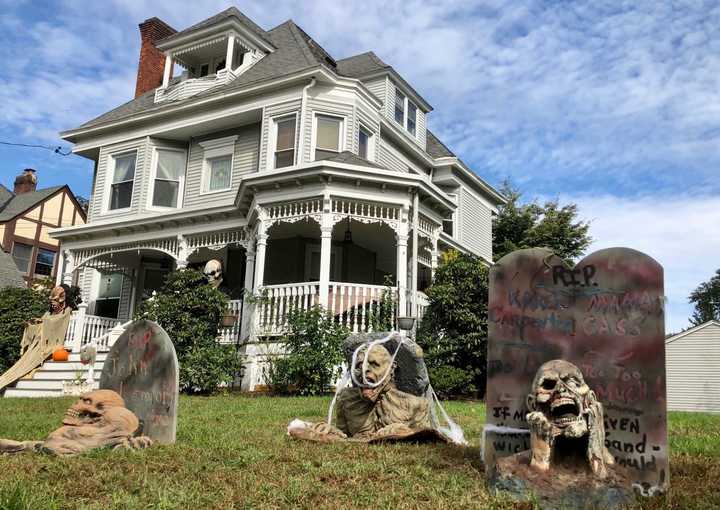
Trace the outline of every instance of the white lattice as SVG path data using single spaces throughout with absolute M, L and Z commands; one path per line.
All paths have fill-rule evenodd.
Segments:
M 440 226 L 431 221 L 430 219 L 420 213 L 418 216 L 418 235 L 422 236 L 428 239 L 431 243 L 433 240 L 439 233 Z
M 278 222 L 283 222 L 292 223 L 303 219 L 310 218 L 320 223 L 323 206 L 321 198 L 307 200 L 283 203 L 271 205 L 266 207 L 268 226 Z
M 76 264 L 75 268 L 79 268 L 85 265 L 90 261 L 94 259 L 115 253 L 145 249 L 159 251 L 177 259 L 179 254 L 179 249 L 177 237 L 170 237 L 172 238 L 157 239 L 125 243 L 121 244 L 96 247 L 72 250 Z
M 394 230 L 396 229 L 401 218 L 401 210 L 400 206 L 369 202 L 341 199 L 333 199 L 331 203 L 331 211 L 333 218 L 333 224 L 349 217 L 363 223 L 384 223 Z
M 229 245 L 239 245 L 247 247 L 249 235 L 245 228 L 218 232 L 211 232 L 188 236 L 186 238 L 187 250 L 191 253 L 201 248 L 207 248 L 213 250 L 217 250 Z

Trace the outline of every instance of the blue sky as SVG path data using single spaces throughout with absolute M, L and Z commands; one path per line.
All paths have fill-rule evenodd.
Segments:
M 252 2 L 158 0 L 150 3 L 130 0 L 32 2 L 0 0 L 0 44 L 4 69 L 0 76 L 0 141 L 70 146 L 57 138 L 58 130 L 69 129 L 133 97 L 139 45 L 138 22 L 155 15 L 180 30 L 233 4 L 266 29 L 292 18 L 337 59 L 371 49 L 397 69 L 434 107 L 428 125 L 483 178 L 496 185 L 508 177 L 521 188 L 528 200 L 558 197 L 579 203 L 582 217 L 591 221 L 595 248 L 624 245 L 645 251 L 665 265 L 669 331 L 685 327 L 691 310 L 685 299 L 691 290 L 720 268 L 720 77 L 720 2 L 523 1 L 339 2 L 335 0 Z M 22 167 L 37 168 L 41 187 L 68 182 L 75 192 L 88 197 L 92 174 L 91 162 L 75 156 L 62 157 L 40 149 L 20 149 L 0 146 L 0 181 L 7 186 Z

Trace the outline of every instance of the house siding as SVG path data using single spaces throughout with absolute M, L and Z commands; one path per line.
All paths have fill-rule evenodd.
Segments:
M 386 109 L 387 85 L 388 79 L 384 77 L 382 78 L 376 79 L 365 82 L 364 83 L 370 92 L 383 102 L 383 108 Z
M 273 125 L 273 118 L 294 113 L 297 115 L 296 134 L 296 148 L 297 148 L 300 135 L 300 122 L 299 113 L 301 106 L 301 101 L 299 98 L 264 107 L 263 112 L 263 117 L 261 131 L 261 141 L 259 155 L 259 167 L 261 171 L 268 170 L 271 168 L 268 161 L 268 154 L 271 132 Z
M 457 220 L 455 227 L 457 230 L 456 237 L 466 246 L 479 255 L 489 260 L 492 260 L 492 243 L 490 234 L 492 226 L 492 214 L 490 209 L 485 206 L 482 202 L 471 193 L 462 187 L 459 191 L 459 210 L 456 216 Z
M 112 145 L 101 148 L 98 161 L 97 175 L 93 192 L 93 198 L 88 213 L 88 222 L 96 220 L 100 217 L 125 217 L 139 212 L 142 197 L 145 196 L 147 186 L 146 182 L 149 166 L 149 145 L 146 137 Z M 112 156 L 136 150 L 137 154 L 132 198 L 130 208 L 121 212 L 108 211 L 103 214 L 103 207 L 109 199 L 108 192 L 108 183 L 111 178 L 108 174 L 110 167 L 109 163 Z
M 720 326 L 712 323 L 704 327 L 674 340 L 671 338 L 666 344 L 667 404 L 669 410 L 711 412 L 720 414 Z
M 199 205 L 204 205 L 209 207 L 233 203 L 243 176 L 258 171 L 260 138 L 260 124 L 255 124 L 240 128 L 211 134 L 193 139 L 190 144 L 187 167 L 183 207 L 195 207 Z M 201 190 L 204 155 L 205 151 L 200 142 L 234 135 L 238 137 L 235 141 L 233 155 L 231 187 L 228 191 L 217 193 L 203 194 Z

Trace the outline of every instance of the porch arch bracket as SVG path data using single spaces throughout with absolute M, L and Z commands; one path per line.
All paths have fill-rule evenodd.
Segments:
M 158 251 L 166 254 L 177 260 L 179 255 L 179 249 L 178 238 L 169 238 L 134 242 L 95 248 L 88 248 L 69 250 L 72 254 L 75 264 L 73 269 L 78 269 L 85 266 L 91 261 L 110 254 L 144 249 Z
M 359 201 L 355 200 L 336 199 L 332 199 L 331 204 L 332 224 L 334 225 L 347 218 L 366 224 L 377 223 L 383 223 L 396 232 L 398 232 L 400 223 L 402 222 L 402 206 Z
M 187 256 L 202 248 L 206 248 L 210 250 L 218 250 L 230 245 L 236 245 L 244 247 L 247 250 L 250 240 L 250 236 L 247 228 L 243 228 L 216 232 L 210 232 L 185 236 L 181 241 L 181 246 L 186 250 Z

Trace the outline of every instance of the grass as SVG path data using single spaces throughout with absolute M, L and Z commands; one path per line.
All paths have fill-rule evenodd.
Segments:
M 321 420 L 327 410 L 329 398 L 280 398 L 228 395 L 209 397 L 181 397 L 177 444 L 170 446 L 156 446 L 144 451 L 101 451 L 73 458 L 58 458 L 32 454 L 4 457 L 0 461 L 0 509 L 82 509 L 261 508 L 487 508 L 515 508 L 510 501 L 490 496 L 484 486 L 484 471 L 479 458 L 479 439 L 485 412 L 482 403 L 449 402 L 446 409 L 464 429 L 471 444 L 470 448 L 433 444 L 358 445 L 354 444 L 320 445 L 289 440 L 285 434 L 287 423 L 296 417 L 312 421 Z M 716 488 L 720 473 L 720 416 L 670 413 L 671 454 L 671 490 L 667 496 L 642 502 L 637 508 L 720 508 L 720 495 Z M 58 426 L 60 418 L 73 399 L 3 399 L 0 404 L 0 437 L 14 439 L 39 439 Z

